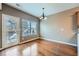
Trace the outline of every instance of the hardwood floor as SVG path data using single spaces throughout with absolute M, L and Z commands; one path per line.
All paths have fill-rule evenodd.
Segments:
M 9 48 L 4 50 L 0 51 L 0 56 L 76 56 L 77 54 L 77 48 L 72 46 L 67 45 L 54 42 L 50 42 L 45 40 L 38 39 L 40 40 L 37 40 L 30 42 L 20 45 Z

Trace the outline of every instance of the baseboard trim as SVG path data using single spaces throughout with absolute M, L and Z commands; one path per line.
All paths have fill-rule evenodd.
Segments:
M 42 39 L 54 42 L 65 44 L 73 46 L 78 46 L 75 44 L 71 44 L 66 42 L 54 40 L 50 40 L 46 38 L 40 38 Z
M 12 46 L 7 47 L 3 48 L 0 48 L 0 51 L 13 47 L 19 45 L 29 42 L 35 40 L 40 39 L 40 37 L 36 37 L 38 38 L 34 38 L 23 42 L 21 42 Z
M 25 41 L 18 43 L 20 44 L 24 44 L 24 43 L 32 41 L 40 38 L 41 37 L 36 37 L 38 38 L 35 38 Z

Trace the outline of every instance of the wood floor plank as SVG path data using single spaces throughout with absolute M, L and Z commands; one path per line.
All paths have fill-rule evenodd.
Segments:
M 0 51 L 0 56 L 77 56 L 77 47 L 72 46 L 58 43 L 54 42 L 47 41 L 45 40 L 40 39 L 38 40 L 32 41 L 24 44 L 15 46 L 4 50 Z

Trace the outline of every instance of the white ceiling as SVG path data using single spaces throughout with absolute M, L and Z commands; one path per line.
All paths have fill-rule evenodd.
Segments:
M 75 7 L 79 7 L 79 3 L 17 3 L 21 6 L 17 7 L 19 6 L 16 6 L 16 3 L 6 3 L 9 5 L 23 11 L 28 13 L 37 17 L 40 17 L 42 14 L 42 8 L 45 8 L 45 15 L 47 16 L 60 12 L 70 9 Z

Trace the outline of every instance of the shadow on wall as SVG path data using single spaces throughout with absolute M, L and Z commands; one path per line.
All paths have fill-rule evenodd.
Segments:
M 71 40 L 68 41 L 75 44 L 75 45 L 79 44 L 77 42 L 77 36 L 78 28 L 77 19 L 77 15 L 73 14 L 75 15 L 72 15 L 72 30 L 74 35 L 72 36 Z
M 73 42 L 76 46 L 77 44 L 77 34 L 76 34 L 68 41 L 71 42 L 73 45 Z

